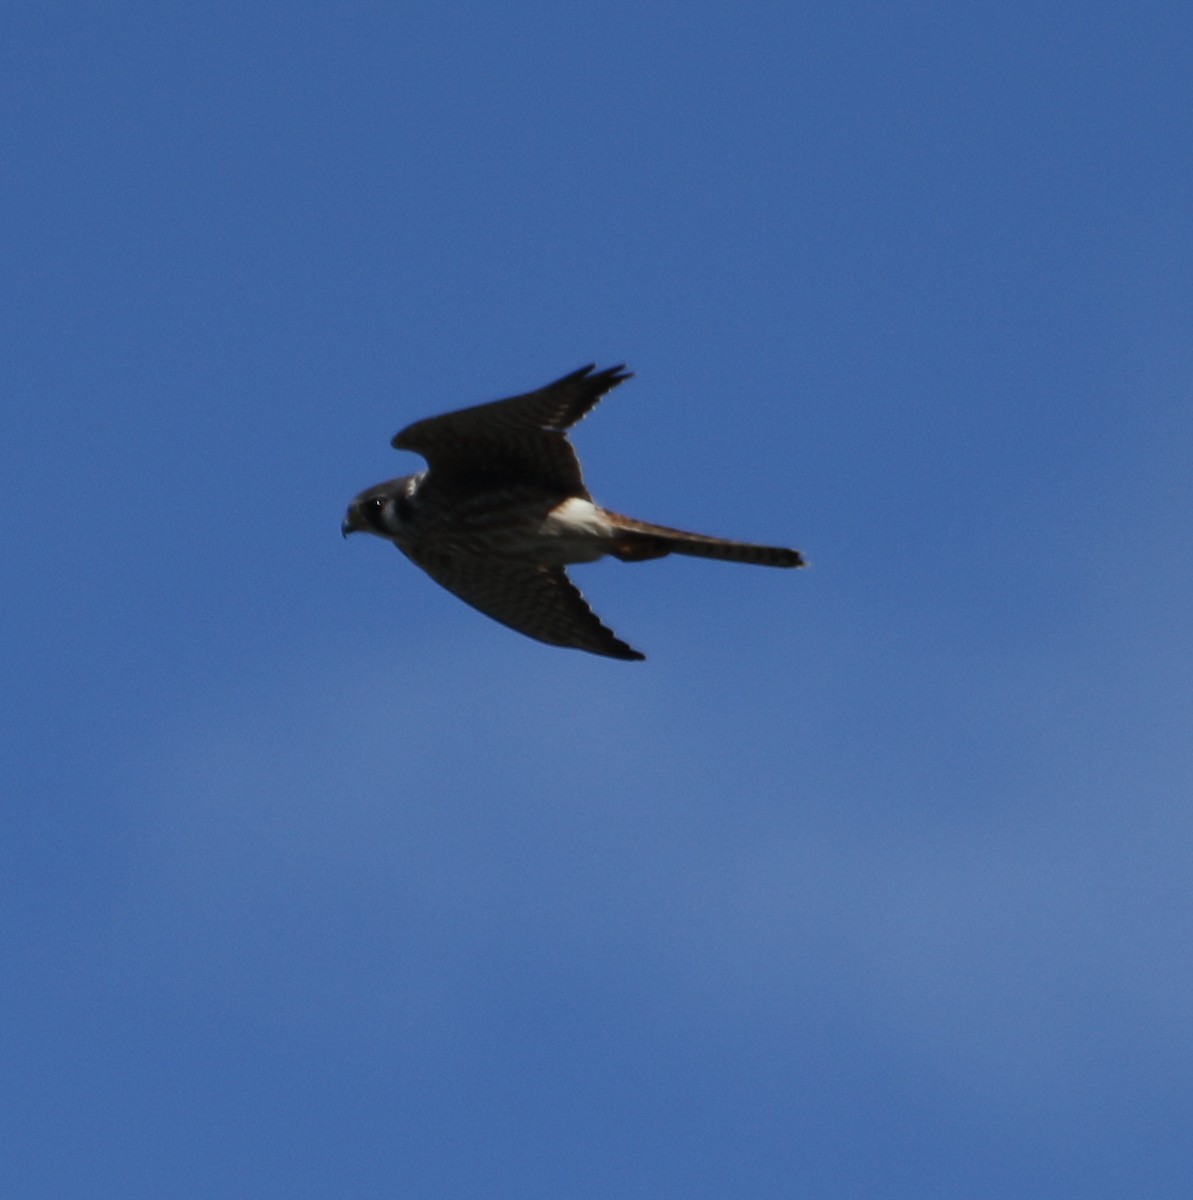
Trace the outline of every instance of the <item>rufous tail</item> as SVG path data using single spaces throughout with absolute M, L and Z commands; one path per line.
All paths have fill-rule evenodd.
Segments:
M 791 568 L 805 565 L 805 559 L 798 550 L 761 545 L 707 536 L 640 521 L 605 510 L 616 526 L 617 532 L 610 553 L 624 561 L 637 561 L 665 556 L 670 553 L 774 567 Z

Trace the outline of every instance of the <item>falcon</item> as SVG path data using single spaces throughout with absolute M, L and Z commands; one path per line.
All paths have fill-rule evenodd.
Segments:
M 721 539 L 636 520 L 596 505 L 584 483 L 579 461 L 566 433 L 612 389 L 632 376 L 621 365 L 598 371 L 590 364 L 536 391 L 423 419 L 403 429 L 391 440 L 394 448 L 416 452 L 428 462 L 427 470 L 374 485 L 353 498 L 341 527 L 342 533 L 367 532 L 389 541 L 447 590 L 494 620 L 539 641 L 623 660 L 645 658 L 601 622 L 566 573 L 566 566 L 611 556 L 629 563 L 678 554 L 784 568 L 802 567 L 804 559 L 797 550 Z

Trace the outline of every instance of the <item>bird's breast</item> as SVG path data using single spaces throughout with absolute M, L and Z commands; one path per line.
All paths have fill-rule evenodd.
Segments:
M 417 544 L 467 553 L 556 566 L 591 561 L 604 556 L 612 527 L 598 506 L 578 496 L 564 499 L 517 489 L 511 489 L 446 498 L 439 504 L 429 494 L 398 544 L 411 549 Z

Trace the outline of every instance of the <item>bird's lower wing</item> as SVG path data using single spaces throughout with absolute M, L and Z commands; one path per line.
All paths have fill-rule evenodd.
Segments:
M 562 567 L 517 563 L 475 555 L 431 551 L 410 557 L 438 583 L 465 602 L 495 620 L 527 636 L 551 644 L 624 660 L 640 660 L 645 657 L 619 638 L 600 621 Z

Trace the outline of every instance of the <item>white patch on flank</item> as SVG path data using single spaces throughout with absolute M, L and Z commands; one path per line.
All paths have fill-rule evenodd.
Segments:
M 598 507 L 589 500 L 573 497 L 561 503 L 549 512 L 538 529 L 541 538 L 554 540 L 559 563 L 593 561 L 606 554 L 606 544 L 614 528 Z M 542 549 L 548 548 L 541 542 Z

